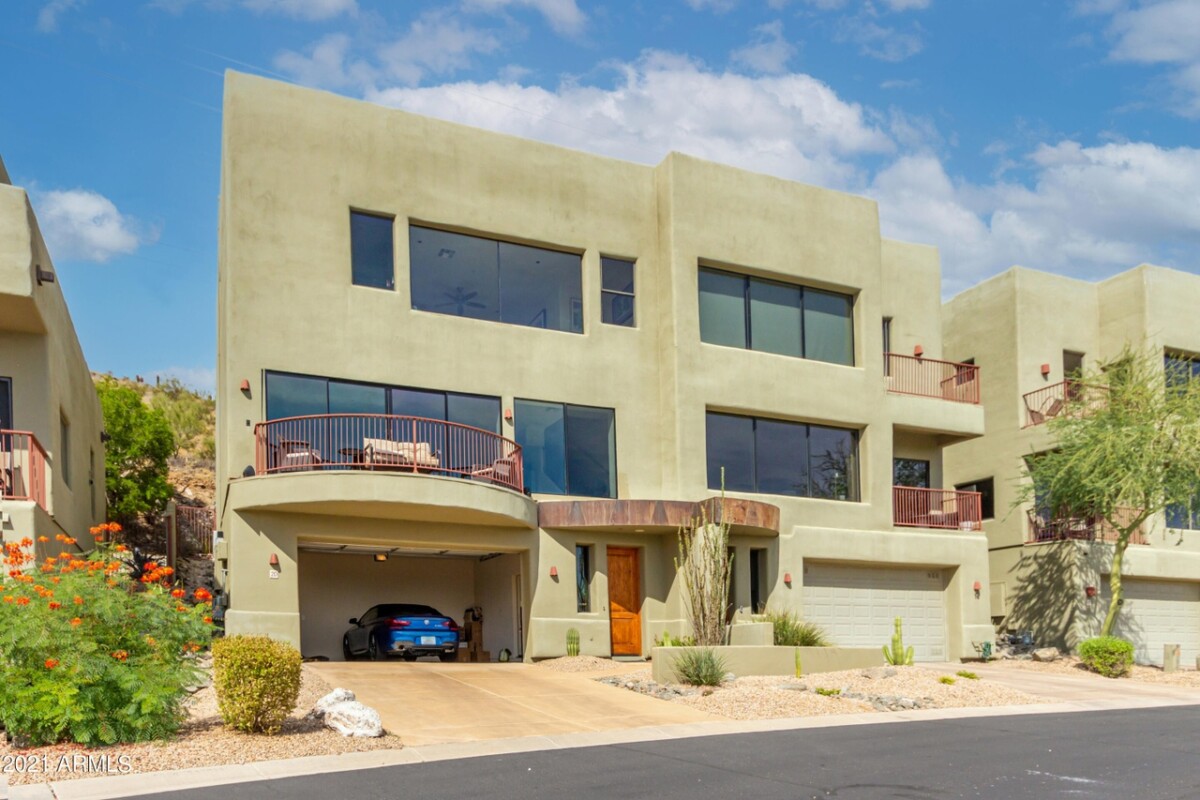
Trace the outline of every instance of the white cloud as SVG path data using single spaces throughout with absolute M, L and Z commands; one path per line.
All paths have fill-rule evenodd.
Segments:
M 1113 61 L 1168 66 L 1167 79 L 1172 90 L 1167 102 L 1172 111 L 1188 117 L 1200 117 L 1200 34 L 1200 3 L 1195 0 L 1149 0 L 1134 8 L 1123 2 L 1102 2 L 1096 0 L 1076 6 L 1081 13 L 1112 14 L 1108 32 L 1113 44 L 1109 55 Z
M 886 90 L 893 90 L 914 89 L 919 87 L 920 83 L 919 79 L 889 79 L 880 83 L 880 88 Z
M 344 14 L 355 15 L 358 11 L 357 0 L 236 0 L 238 5 L 259 14 L 270 14 L 290 17 L 310 21 L 319 21 L 331 19 Z M 150 6 L 178 14 L 197 1 L 210 8 L 225 9 L 230 5 L 230 0 L 152 0 Z
M 850 42 L 858 45 L 860 53 L 883 61 L 898 62 L 906 59 L 920 52 L 924 46 L 919 26 L 914 25 L 911 31 L 903 31 L 893 27 L 883 25 L 878 22 L 876 12 L 868 6 L 864 12 L 839 20 L 835 34 L 835 40 L 843 42 Z
M 587 17 L 579 8 L 575 0 L 466 0 L 465 5 L 468 10 L 476 9 L 495 12 L 514 6 L 523 6 L 531 8 L 539 12 L 557 33 L 567 35 L 576 35 L 582 32 L 587 22 Z
M 782 22 L 777 20 L 755 28 L 752 40 L 749 44 L 732 52 L 730 57 L 733 62 L 747 67 L 756 72 L 774 74 L 786 71 L 787 64 L 796 52 L 796 48 L 784 38 Z
M 719 14 L 729 12 L 737 6 L 738 0 L 686 0 L 687 4 L 695 11 L 704 11 L 708 10 Z
M 122 214 L 111 200 L 96 192 L 84 189 L 35 192 L 33 198 L 39 222 L 51 256 L 55 261 L 78 260 L 104 263 L 115 257 L 134 253 L 144 241 L 154 237 L 139 233 L 140 224 L 131 217 Z
M 45 33 L 52 33 L 58 31 L 59 17 L 64 14 L 83 5 L 87 0 L 50 0 L 41 9 L 38 14 L 36 26 L 39 31 Z
M 932 0 L 878 0 L 879 4 L 888 10 L 895 12 L 900 12 L 912 10 L 924 10 L 932 4 Z M 849 0 L 802 0 L 803 3 L 821 10 L 834 10 L 841 9 L 851 4 Z M 768 0 L 768 6 L 773 9 L 778 10 L 788 5 L 791 0 Z M 873 11 L 876 4 L 869 0 L 863 0 L 862 6 L 865 10 Z M 689 4 L 693 4 L 693 0 L 688 0 Z M 700 3 L 706 0 L 699 0 Z

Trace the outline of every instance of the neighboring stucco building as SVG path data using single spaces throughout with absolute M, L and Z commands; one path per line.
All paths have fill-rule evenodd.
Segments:
M 1126 347 L 1160 351 L 1167 357 L 1194 360 L 1200 352 L 1200 276 L 1144 264 L 1096 284 L 1016 267 L 954 297 L 944 308 L 945 350 L 956 358 L 972 358 L 988 375 L 983 391 L 987 435 L 949 447 L 944 455 L 947 484 L 983 490 L 990 558 L 992 615 L 1003 630 L 1032 630 L 1040 643 L 1070 647 L 1096 633 L 1107 607 L 1112 531 L 1089 520 L 1054 519 L 1028 505 L 1017 507 L 1024 457 L 1053 447 L 1046 421 L 1063 411 L 1074 387 L 1068 378 L 1079 369 L 1090 370 L 1120 355 Z M 1141 543 L 1130 545 L 1125 560 L 1125 600 L 1115 633 L 1136 642 L 1139 661 L 1161 663 L 1164 644 L 1181 644 L 1185 664 L 1200 656 L 1200 540 L 1194 532 L 1200 519 L 1185 513 L 1160 516 L 1147 525 Z
M 233 72 L 226 80 L 220 212 L 218 362 L 218 577 L 229 597 L 228 631 L 263 632 L 297 642 L 306 656 L 339 657 L 347 619 L 380 602 L 426 603 L 458 618 L 468 606 L 483 607 L 485 649 L 533 658 L 563 655 L 567 630 L 580 630 L 583 653 L 646 655 L 658 635 L 687 629 L 675 567 L 677 526 L 719 493 L 723 466 L 735 554 L 733 588 L 736 606 L 791 608 L 826 627 L 838 645 L 879 647 L 889 641 L 896 615 L 922 661 L 970 656 L 992 636 L 987 599 L 988 564 L 977 493 L 941 493 L 943 447 L 984 433 L 977 367 L 941 362 L 940 263 L 934 248 L 882 240 L 874 201 L 673 154 L 652 168 L 453 124 Z
M 5 542 L 61 534 L 77 538 L 82 547 L 91 542 L 87 529 L 105 519 L 104 456 L 101 440 L 102 422 L 100 407 L 58 280 L 25 190 L 13 186 L 0 162 L 0 531 Z

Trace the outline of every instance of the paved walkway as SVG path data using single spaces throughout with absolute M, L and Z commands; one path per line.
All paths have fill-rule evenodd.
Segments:
M 665 702 L 591 680 L 594 675 L 565 674 L 526 664 L 478 664 L 327 662 L 310 664 L 332 687 L 345 687 L 355 692 L 359 700 L 379 712 L 386 730 L 399 736 L 405 747 L 532 736 L 542 736 L 713 721 L 721 719 L 679 704 Z

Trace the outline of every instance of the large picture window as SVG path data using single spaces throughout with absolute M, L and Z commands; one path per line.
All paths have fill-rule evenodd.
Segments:
M 854 364 L 853 319 L 853 298 L 847 295 L 705 268 L 699 270 L 699 301 L 701 340 L 707 343 L 754 350 L 847 365 Z
M 516 442 L 522 447 L 525 487 L 533 493 L 559 494 L 598 497 L 616 497 L 616 479 L 615 413 L 610 409 L 523 400 L 516 400 L 514 409 Z
M 410 280 L 413 308 L 424 311 L 569 332 L 582 333 L 582 261 L 579 255 L 411 225 L 410 230 Z
M 857 453 L 858 433 L 852 430 L 785 421 L 708 412 L 706 419 L 706 439 L 708 484 L 711 489 L 721 489 L 721 471 L 724 467 L 724 487 L 729 490 L 852 501 L 859 500 Z

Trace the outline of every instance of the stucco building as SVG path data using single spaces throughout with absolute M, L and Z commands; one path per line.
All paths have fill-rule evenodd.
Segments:
M 0 161 L 0 533 L 5 541 L 60 535 L 75 537 L 83 546 L 90 541 L 87 528 L 104 520 L 105 510 L 102 420 L 99 403 L 52 262 L 25 190 L 12 185 Z
M 942 361 L 940 264 L 934 248 L 883 240 L 874 201 L 673 154 L 654 167 L 619 161 L 414 115 L 232 72 L 226 81 L 220 210 L 217 450 L 221 537 L 216 549 L 230 632 L 266 632 L 298 643 L 305 655 L 339 658 L 346 622 L 376 603 L 424 602 L 458 618 L 467 607 L 483 608 L 485 649 L 530 658 L 563 655 L 567 630 L 578 629 L 584 654 L 643 655 L 663 632 L 688 629 L 674 566 L 677 528 L 725 486 L 735 554 L 733 593 L 736 606 L 791 608 L 826 627 L 838 645 L 880 647 L 899 615 L 920 660 L 974 656 L 976 643 L 990 640 L 987 551 L 976 492 L 942 492 L 944 447 L 984 433 L 978 367 Z
M 1023 458 L 1054 446 L 1046 422 L 1064 411 L 1077 387 L 1070 379 L 1080 369 L 1090 370 L 1121 355 L 1125 348 L 1163 352 L 1164 361 L 1194 362 L 1200 352 L 1200 329 L 1195 310 L 1200 301 L 1200 276 L 1144 265 L 1095 283 L 1015 267 L 953 298 L 943 307 L 946 351 L 980 365 L 989 379 L 982 385 L 987 435 L 949 447 L 944 455 L 947 485 L 982 490 L 991 567 L 990 602 L 994 619 L 1002 629 L 1031 630 L 1040 643 L 1072 647 L 1097 632 L 1109 602 L 1108 585 L 1114 532 L 1089 519 L 1057 519 L 1031 502 L 1018 506 Z M 1161 663 L 1164 644 L 1181 644 L 1184 664 L 1200 656 L 1200 542 L 1194 532 L 1200 521 L 1190 509 L 1180 509 L 1152 520 L 1124 558 L 1125 600 L 1115 633 L 1136 643 L 1138 661 Z

